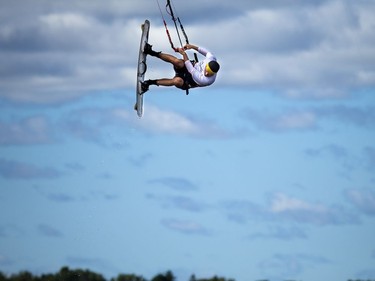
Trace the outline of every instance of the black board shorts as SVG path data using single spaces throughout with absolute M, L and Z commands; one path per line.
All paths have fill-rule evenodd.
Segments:
M 180 88 L 184 90 L 188 90 L 188 89 L 197 87 L 199 86 L 193 79 L 191 74 L 187 69 L 185 65 L 183 66 L 185 67 L 178 69 L 174 68 L 176 74 L 175 77 L 179 77 L 183 79 L 184 83 Z

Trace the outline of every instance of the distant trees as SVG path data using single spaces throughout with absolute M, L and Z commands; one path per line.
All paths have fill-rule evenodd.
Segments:
M 89 270 L 75 269 L 71 269 L 66 266 L 60 269 L 57 273 L 51 274 L 43 274 L 39 276 L 35 276 L 31 273 L 27 271 L 22 271 L 18 273 L 7 276 L 4 273 L 0 272 L 0 281 L 108 281 L 100 274 L 96 273 Z M 138 275 L 132 274 L 119 274 L 118 276 L 109 280 L 110 281 L 148 281 L 143 277 Z M 176 281 L 176 278 L 171 271 L 167 271 L 164 273 L 160 273 L 153 277 L 150 281 Z M 215 277 L 208 279 L 196 279 L 193 274 L 189 281 L 236 281 L 233 279 L 227 279 L 220 277 Z
M 31 273 L 27 271 L 22 271 L 16 274 L 8 276 L 0 271 L 0 281 L 107 281 L 102 275 L 91 271 L 90 270 L 74 269 L 73 270 L 66 266 L 63 267 L 56 273 L 43 274 L 39 276 L 36 276 Z M 143 277 L 139 275 L 131 274 L 119 274 L 117 277 L 109 279 L 109 281 L 177 281 L 176 278 L 171 271 L 167 271 L 164 273 L 160 273 L 156 275 L 150 280 L 148 280 Z M 197 278 L 193 273 L 187 281 L 236 281 L 233 279 L 227 279 L 223 277 L 215 276 L 211 278 Z M 375 279 L 349 279 L 346 281 L 375 281 Z M 261 280 L 256 281 L 269 281 L 266 279 Z M 284 280 L 287 281 L 298 281 L 296 280 Z
M 0 281 L 6 281 L 7 280 L 5 275 L 1 272 L 0 273 Z
M 214 277 L 207 279 L 206 278 L 202 279 L 195 279 L 197 281 L 236 281 L 233 279 L 228 279 L 221 277 L 214 276 Z M 190 281 L 192 278 L 191 276 Z M 193 277 L 195 278 L 195 276 Z
M 57 275 L 56 273 L 56 279 L 53 281 L 106 281 L 106 279 L 100 274 L 95 273 L 88 270 L 83 270 L 79 269 L 75 270 L 71 270 L 67 267 L 63 267 Z M 49 281 L 47 280 L 39 280 L 42 281 Z
M 164 274 L 159 274 L 154 277 L 153 277 L 151 281 L 175 281 L 175 277 L 171 271 L 168 271 Z
M 7 278 L 4 280 L 19 281 L 31 281 L 35 280 L 33 276 L 30 272 L 26 271 L 21 271 L 20 273 L 13 275 L 9 278 L 7 280 Z
M 147 281 L 146 279 L 141 276 L 140 276 L 133 274 L 120 274 L 116 277 L 118 278 L 111 278 L 111 280 L 109 281 Z
M 101 275 L 88 270 L 84 270 L 80 269 L 72 270 L 67 267 L 63 267 L 58 273 L 52 274 L 44 274 L 40 276 L 33 276 L 29 271 L 23 271 L 17 274 L 14 274 L 7 278 L 3 273 L 0 273 L 0 281 L 106 281 L 106 279 Z

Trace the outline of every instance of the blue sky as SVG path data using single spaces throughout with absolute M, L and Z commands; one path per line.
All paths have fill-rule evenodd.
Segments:
M 94 270 L 109 278 L 121 273 L 134 273 L 149 278 L 171 269 L 178 281 L 187 280 L 193 272 L 199 279 L 216 275 L 241 281 L 262 279 L 277 280 L 293 279 L 307 281 L 375 278 L 375 79 L 374 2 L 368 1 L 237 1 L 173 1 L 191 42 L 207 47 L 216 55 L 222 66 L 215 84 L 207 88 L 191 90 L 190 95 L 173 88 L 154 87 L 145 95 L 145 115 L 140 120 L 134 111 L 136 66 L 141 24 L 146 18 L 151 21 L 150 42 L 156 50 L 170 51 L 157 3 L 150 1 L 17 1 L 1 1 L 0 26 L 0 270 L 8 274 L 26 270 L 36 273 L 55 272 L 65 265 Z M 174 74 L 170 66 L 150 57 L 147 78 L 169 77 Z M 173 23 L 169 21 L 168 25 L 172 33 Z

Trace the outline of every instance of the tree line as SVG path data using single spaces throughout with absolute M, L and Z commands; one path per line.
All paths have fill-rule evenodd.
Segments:
M 34 275 L 28 271 L 22 271 L 18 273 L 9 275 L 4 274 L 0 270 L 0 281 L 176 281 L 175 277 L 171 271 L 167 271 L 164 273 L 160 273 L 154 276 L 152 279 L 148 280 L 140 275 L 132 274 L 120 274 L 116 277 L 108 279 L 110 280 L 105 279 L 103 275 L 89 270 L 77 269 L 71 269 L 65 266 L 61 268 L 59 272 L 38 275 Z M 215 276 L 211 278 L 196 278 L 194 274 L 190 276 L 189 281 L 235 281 L 235 279 L 220 277 Z M 349 279 L 346 281 L 375 281 L 375 279 Z M 269 281 L 266 279 L 261 280 L 255 280 L 258 281 Z M 287 281 L 298 281 L 296 280 L 284 280 Z
M 145 279 L 143 276 L 134 274 L 120 274 L 116 277 L 107 279 L 101 274 L 85 269 L 71 269 L 66 266 L 61 268 L 59 272 L 37 275 L 35 275 L 28 271 L 22 271 L 18 273 L 9 275 L 0 272 L 0 281 L 176 281 L 175 277 L 171 271 L 167 271 L 164 273 L 160 273 L 156 275 L 150 280 Z M 215 276 L 209 279 L 197 279 L 193 274 L 188 281 L 236 281 L 233 279 L 228 279 L 221 277 Z

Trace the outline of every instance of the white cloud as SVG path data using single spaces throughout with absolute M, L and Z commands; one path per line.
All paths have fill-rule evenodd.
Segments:
M 150 130 L 155 130 L 156 132 L 169 133 L 174 133 L 172 132 L 178 133 L 191 134 L 193 135 L 199 133 L 200 129 L 199 126 L 187 118 L 174 112 L 170 111 L 163 111 L 156 107 L 147 107 L 147 113 L 143 119 L 144 123 L 141 123 Z
M 124 132 L 124 128 L 137 128 L 137 132 L 146 134 L 157 135 L 172 135 L 196 138 L 220 139 L 224 138 L 231 137 L 232 133 L 227 131 L 211 121 L 187 116 L 174 111 L 164 109 L 151 105 L 146 105 L 146 111 L 142 119 L 137 118 L 136 113 L 131 107 L 97 107 L 81 108 L 69 111 L 61 116 L 56 120 L 52 120 L 48 121 L 44 115 L 33 115 L 20 119 L 12 119 L 8 120 L 5 118 L 0 119 L 0 145 L 26 145 L 55 143 L 59 140 L 67 138 L 73 138 L 95 143 L 103 146 L 120 148 L 125 146 L 127 142 L 119 141 L 119 137 L 113 139 L 108 137 L 108 130 L 115 128 L 120 128 L 119 132 Z
M 63 234 L 59 230 L 52 226 L 47 224 L 39 224 L 37 227 L 38 232 L 42 235 L 49 237 L 53 237 L 58 238 L 63 236 Z
M 200 224 L 196 222 L 188 220 L 172 219 L 163 219 L 161 222 L 163 226 L 164 226 L 172 230 L 173 230 L 187 234 L 210 235 L 210 231 Z
M 160 184 L 175 190 L 184 191 L 193 191 L 198 189 L 198 187 L 191 181 L 185 178 L 173 177 L 162 177 L 164 178 L 159 178 L 153 179 L 148 181 L 149 184 Z
M 351 189 L 346 192 L 346 195 L 349 201 L 350 202 L 360 211 L 367 215 L 371 216 L 375 216 L 375 192 L 369 189 Z
M 279 193 L 275 194 L 272 200 L 270 208 L 271 212 L 276 213 L 281 213 L 291 211 L 309 211 L 313 212 L 322 213 L 327 212 L 327 210 L 323 205 L 317 204 L 312 204 L 302 200 L 296 198 L 290 197 L 282 193 Z
M 117 109 L 113 111 L 114 115 L 117 116 L 127 122 L 135 124 L 146 132 L 154 134 L 169 134 L 193 137 L 214 138 L 220 138 L 227 137 L 231 134 L 216 126 L 216 124 L 202 120 L 195 120 L 176 112 L 169 110 L 165 110 L 152 105 L 147 105 L 145 108 L 145 115 L 140 119 L 136 118 L 134 114 L 122 109 Z
M 146 198 L 154 200 L 159 202 L 163 208 L 169 208 L 178 209 L 190 212 L 198 212 L 198 213 L 202 212 L 208 208 L 208 204 L 201 202 L 189 197 L 183 196 L 161 196 L 154 194 L 147 194 Z
M 49 123 L 44 116 L 32 116 L 21 120 L 0 121 L 0 145 L 11 145 L 18 144 L 16 145 L 31 144 L 39 144 L 52 142 L 54 138 L 54 134 Z
M 69 100 L 85 95 L 89 92 L 94 91 L 133 87 L 135 83 L 136 52 L 139 43 L 135 43 L 135 31 L 140 34 L 138 26 L 133 19 L 115 21 L 110 24 L 96 19 L 95 14 L 87 15 L 78 10 L 70 13 L 66 12 L 41 14 L 36 18 L 28 18 L 28 24 L 24 26 L 15 22 L 10 23 L 5 31 L 0 33 L 0 59 L 3 64 L 0 68 L 1 96 L 17 102 L 46 103 L 55 103 Z
M 298 113 L 287 114 L 289 115 L 284 115 L 279 118 L 275 124 L 277 128 L 284 129 L 298 129 L 309 128 L 315 125 L 316 121 L 316 119 L 315 115 L 311 112 L 296 112 Z
M 249 201 L 230 201 L 225 204 L 228 219 L 240 223 L 246 223 L 253 220 L 267 221 L 271 222 L 278 221 L 276 222 L 284 221 L 296 223 L 318 225 L 328 225 L 349 224 L 358 223 L 358 218 L 348 210 L 340 206 L 330 206 L 319 203 L 314 203 L 294 197 L 289 196 L 283 193 L 275 193 L 270 196 L 268 203 L 262 206 Z
M 316 129 L 318 120 L 314 111 L 306 109 L 307 110 L 286 110 L 281 113 L 277 114 L 271 114 L 265 111 L 263 112 L 254 111 L 250 109 L 245 111 L 244 115 L 247 119 L 255 124 L 259 128 L 275 132 L 283 132 L 288 131 L 299 130 Z
M 352 224 L 358 222 L 358 218 L 351 212 L 340 206 L 327 206 L 320 203 L 313 203 L 281 193 L 275 193 L 271 198 L 271 202 L 267 209 L 272 214 L 272 218 L 277 219 L 283 219 L 288 221 L 292 221 L 300 223 L 306 223 L 318 225 L 343 224 Z
M 306 239 L 308 236 L 304 230 L 300 228 L 296 227 L 295 227 L 274 226 L 276 227 L 269 227 L 267 231 L 263 232 L 259 232 L 253 233 L 248 236 L 249 239 L 274 239 L 287 240 L 302 239 Z
M 89 18 L 77 13 L 51 13 L 53 14 L 49 14 L 40 16 L 40 21 L 45 24 L 49 27 L 57 29 L 61 28 L 65 28 L 72 29 L 70 28 L 80 29 L 84 29 L 89 27 L 92 23 L 92 22 Z
M 222 69 L 216 83 L 233 87 L 242 86 L 266 89 L 277 92 L 287 97 L 334 98 L 347 96 L 352 90 L 375 86 L 375 81 L 373 68 L 375 55 L 375 40 L 372 35 L 375 25 L 372 11 L 375 5 L 369 1 L 355 1 L 323 0 L 308 4 L 289 1 L 285 6 L 273 0 L 269 3 L 241 1 L 234 7 L 225 2 L 216 1 L 213 16 L 205 14 L 189 5 L 190 10 L 180 14 L 191 42 L 205 46 L 216 54 L 222 65 Z M 111 1 L 104 4 L 100 1 L 70 3 L 58 1 L 53 3 L 42 1 L 32 5 L 7 5 L 1 14 L 0 43 L 0 78 L 0 96 L 18 102 L 50 103 L 66 101 L 97 90 L 130 89 L 135 85 L 131 69 L 135 70 L 141 23 L 147 18 L 151 19 L 150 40 L 163 51 L 170 51 L 165 31 L 156 6 L 142 0 L 135 5 L 131 2 Z M 160 73 L 164 67 L 160 65 L 149 71 Z M 173 33 L 173 23 L 168 25 Z M 185 7 L 184 2 L 177 6 Z
M 221 83 L 243 85 L 273 89 L 289 97 L 331 98 L 344 97 L 355 87 L 361 87 L 373 85 L 373 70 L 371 66 L 374 62 L 375 52 L 373 36 L 368 33 L 373 25 L 373 20 L 368 19 L 369 9 L 363 1 L 354 3 L 346 1 L 324 1 L 321 5 L 304 7 L 286 6 L 282 8 L 274 8 L 266 7 L 248 11 L 235 18 L 227 19 L 213 26 L 207 25 L 203 28 L 210 36 L 205 38 L 202 34 L 202 29 L 197 28 L 195 36 L 218 53 L 219 60 L 222 59 L 227 73 L 220 78 Z M 222 41 L 222 34 L 226 34 L 226 40 Z
M 243 117 L 260 129 L 275 132 L 282 132 L 308 130 L 314 130 L 322 128 L 329 122 L 326 121 L 334 121 L 341 125 L 348 126 L 362 127 L 366 129 L 373 129 L 375 122 L 375 112 L 373 106 L 358 107 L 352 106 L 339 105 L 337 106 L 332 106 L 310 107 L 295 109 L 288 108 L 282 109 L 277 113 L 270 112 L 267 110 L 255 110 L 250 108 L 243 110 Z
M 289 210 L 308 209 L 308 204 L 304 202 L 297 199 L 289 198 L 287 197 L 283 194 L 277 194 L 276 196 L 273 200 L 271 207 L 271 211 L 277 213 L 278 213 Z
M 287 279 L 291 276 L 297 276 L 301 274 L 307 267 L 311 269 L 316 267 L 322 265 L 330 264 L 332 262 L 326 258 L 322 256 L 318 256 L 309 254 L 300 253 L 298 254 L 275 254 L 271 257 L 260 262 L 258 265 L 263 274 L 270 276 L 274 279 L 282 280 Z
M 20 179 L 24 180 L 37 179 L 55 179 L 61 176 L 63 174 L 58 170 L 51 167 L 40 167 L 29 163 L 10 160 L 4 158 L 0 158 L 0 176 L 6 179 Z

